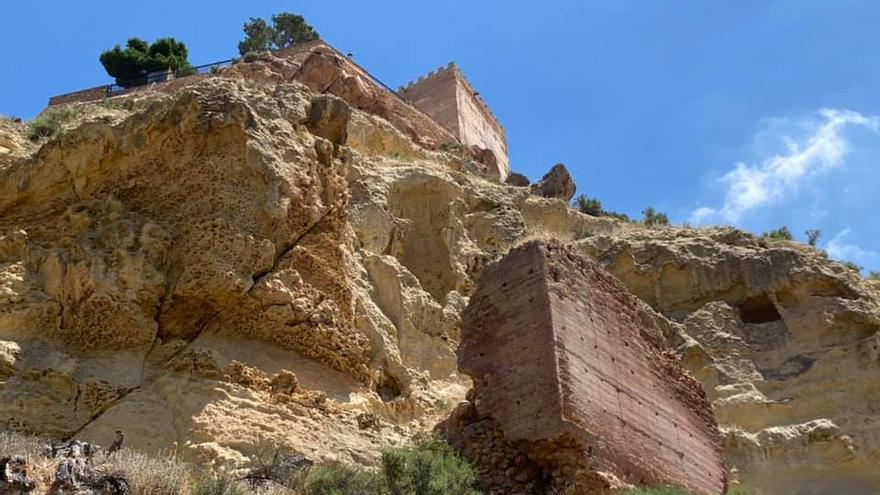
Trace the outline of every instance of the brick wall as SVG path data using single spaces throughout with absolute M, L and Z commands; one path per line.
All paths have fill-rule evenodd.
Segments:
M 473 87 L 455 65 L 451 63 L 401 88 L 398 93 L 411 103 L 431 116 L 454 133 L 464 144 L 477 146 L 493 151 L 498 162 L 499 170 L 495 174 L 503 181 L 509 173 L 509 159 L 505 132 L 499 121 L 495 117 L 484 100 L 477 95 Z
M 107 97 L 109 86 L 105 85 L 87 89 L 65 94 L 54 96 L 49 99 L 48 106 L 54 106 L 68 103 L 81 102 L 100 100 Z
M 458 368 L 474 379 L 474 403 L 479 414 L 491 416 L 500 426 L 506 439 L 514 444 L 523 441 L 536 445 L 569 436 L 581 452 L 570 460 L 588 471 L 612 473 L 620 480 L 639 485 L 672 484 L 686 487 L 695 494 L 716 495 L 724 491 L 726 482 L 718 430 L 709 404 L 699 383 L 682 371 L 663 343 L 662 331 L 652 319 L 650 310 L 628 292 L 617 279 L 569 248 L 553 243 L 532 242 L 516 249 L 485 270 L 463 316 Z M 532 448 L 531 454 L 542 466 L 558 462 L 557 453 Z

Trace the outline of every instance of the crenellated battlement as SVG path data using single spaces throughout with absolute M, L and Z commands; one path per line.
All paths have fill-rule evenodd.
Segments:
M 487 115 L 488 120 L 490 120 L 501 129 L 504 130 L 504 127 L 500 120 L 494 115 L 489 105 L 475 89 L 472 83 L 467 78 L 454 61 L 450 61 L 446 66 L 442 66 L 430 71 L 425 75 L 420 76 L 416 79 L 410 81 L 406 84 L 398 88 L 398 93 L 402 95 L 415 86 L 423 83 L 433 78 L 442 76 L 451 71 L 456 75 L 467 88 L 475 99 L 480 102 Z
M 454 133 L 463 143 L 491 150 L 495 155 L 499 165 L 498 176 L 503 179 L 509 171 L 509 163 L 505 129 L 486 102 L 454 62 L 449 62 L 446 66 L 442 66 L 398 88 L 398 94 L 411 104 L 426 112 Z

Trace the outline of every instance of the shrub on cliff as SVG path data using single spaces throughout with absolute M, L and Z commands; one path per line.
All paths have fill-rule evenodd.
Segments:
M 657 212 L 653 207 L 649 207 L 642 211 L 643 217 L 643 223 L 647 226 L 668 225 L 669 221 L 668 217 L 665 213 Z
M 460 457 L 449 444 L 436 440 L 424 440 L 416 443 L 415 447 L 404 449 L 388 449 L 382 453 L 382 472 L 388 495 L 479 495 L 476 470 L 465 460 Z
M 153 72 L 170 69 L 183 75 L 190 73 L 194 70 L 188 60 L 188 50 L 185 44 L 173 38 L 161 38 L 151 44 L 139 38 L 130 38 L 123 50 L 118 44 L 113 48 L 103 52 L 100 56 L 100 61 L 109 75 L 115 78 L 117 84 L 125 87 L 134 85 L 144 82 L 146 77 Z
M 77 116 L 80 112 L 69 108 L 62 107 L 58 108 L 51 108 L 33 120 L 28 125 L 28 138 L 33 141 L 37 141 L 42 138 L 50 137 L 57 133 L 65 122 Z
M 590 198 L 584 195 L 579 195 L 574 200 L 574 207 L 582 213 L 594 216 L 604 216 L 604 211 L 602 207 L 601 201 L 595 198 Z
M 776 241 L 783 240 L 789 241 L 794 240 L 790 230 L 785 225 L 779 228 L 762 233 L 761 237 L 772 240 Z
M 610 217 L 627 222 L 631 222 L 632 221 L 626 214 L 604 210 L 601 201 L 596 198 L 591 198 L 584 195 L 580 195 L 573 199 L 572 207 L 585 214 L 600 217 Z
M 280 49 L 299 43 L 319 39 L 319 34 L 312 26 L 308 24 L 302 16 L 290 13 L 279 13 L 272 16 L 271 25 L 261 18 L 251 18 L 243 27 L 245 38 L 239 43 L 238 48 L 241 55 L 245 55 L 249 53 L 256 53 Z

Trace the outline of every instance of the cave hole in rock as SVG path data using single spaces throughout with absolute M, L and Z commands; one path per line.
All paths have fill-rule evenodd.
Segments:
M 389 402 L 399 397 L 402 393 L 402 384 L 395 378 L 385 373 L 382 376 L 376 384 L 376 392 L 384 402 Z
M 753 323 L 758 324 L 763 323 L 767 323 L 781 320 L 782 318 L 772 300 L 765 294 L 761 294 L 746 299 L 740 304 L 739 309 L 740 319 L 745 323 Z

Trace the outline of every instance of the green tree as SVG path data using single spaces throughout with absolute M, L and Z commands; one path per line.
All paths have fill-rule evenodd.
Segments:
M 763 233 L 761 237 L 776 241 L 781 240 L 785 240 L 789 241 L 794 240 L 790 230 L 785 226 L 780 227 L 780 228 L 769 231 Z
M 807 237 L 809 245 L 813 247 L 817 245 L 818 240 L 821 235 L 821 230 L 817 229 L 809 229 L 804 233 Z
M 102 53 L 99 58 L 101 63 L 109 75 L 115 78 L 117 84 L 126 87 L 138 84 L 152 72 L 170 69 L 176 71 L 186 71 L 193 68 L 188 60 L 188 51 L 186 45 L 173 38 L 162 38 L 157 40 L 152 44 L 138 38 L 130 38 L 124 49 L 117 45 L 113 48 Z
M 649 207 L 642 211 L 643 217 L 643 223 L 648 226 L 663 225 L 668 225 L 669 223 L 668 217 L 665 213 L 657 212 L 653 207 Z
M 281 49 L 299 43 L 319 39 L 319 34 L 312 26 L 305 22 L 304 16 L 290 13 L 279 13 L 272 16 L 271 25 L 261 18 L 251 18 L 243 27 L 245 38 L 239 42 L 238 48 L 241 55 L 253 52 L 258 52 Z
M 252 18 L 245 23 L 243 28 L 246 38 L 239 42 L 238 48 L 241 55 L 249 53 L 261 52 L 269 50 L 271 42 L 272 32 L 272 28 L 267 24 L 265 20 L 258 18 Z
M 872 271 L 868 274 L 867 278 L 873 280 L 880 280 L 880 271 Z

